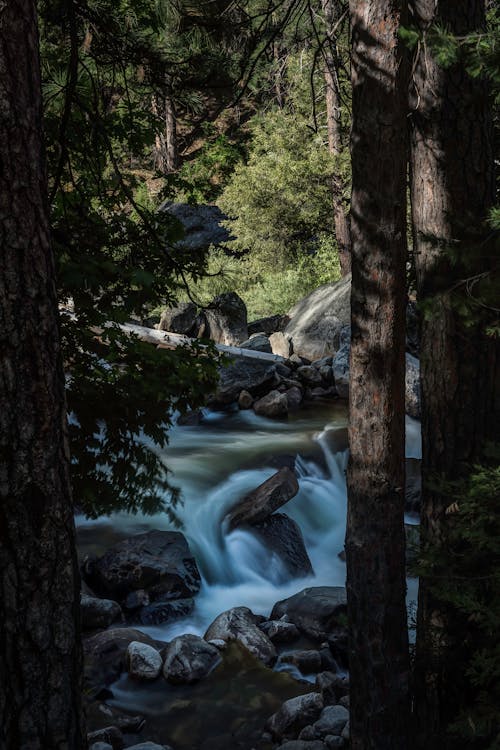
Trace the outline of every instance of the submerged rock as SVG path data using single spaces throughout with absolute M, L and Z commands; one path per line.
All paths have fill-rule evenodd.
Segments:
M 342 627 L 340 620 L 346 615 L 347 606 L 346 591 L 344 587 L 328 587 L 324 586 L 307 588 L 290 597 L 275 604 L 271 613 L 270 619 L 279 619 L 285 615 L 305 634 L 316 640 L 325 640 L 337 628 Z
M 297 479 L 293 470 L 285 466 L 280 469 L 272 476 L 236 503 L 227 515 L 229 529 L 232 530 L 242 525 L 254 525 L 263 521 L 297 494 L 299 487 Z
M 251 610 L 246 607 L 237 607 L 220 614 L 208 628 L 204 637 L 206 641 L 217 640 L 232 641 L 236 640 L 240 643 L 252 654 L 267 665 L 273 665 L 277 657 L 276 649 L 270 639 L 258 627 L 263 618 L 253 614 Z
M 297 523 L 285 514 L 274 513 L 263 521 L 253 525 L 253 529 L 267 548 L 277 555 L 284 565 L 290 577 L 294 578 L 308 576 L 314 573 L 305 545 L 301 530 Z
M 101 557 L 91 563 L 83 572 L 87 581 L 97 593 L 122 601 L 133 591 L 147 591 L 151 600 L 159 599 L 164 600 L 190 597 L 199 591 L 201 581 L 195 559 L 191 554 L 185 537 L 179 532 L 167 531 L 150 531 L 129 538 L 113 546 Z
M 319 716 L 323 708 L 323 701 L 322 697 L 319 693 L 314 692 L 298 696 L 284 702 L 280 709 L 267 720 L 266 726 L 275 740 L 279 740 L 287 738 L 292 739 L 296 737 L 302 728 L 314 722 Z
M 188 634 L 173 639 L 168 645 L 165 652 L 165 660 L 163 668 L 163 674 L 166 680 L 173 683 L 193 683 L 208 675 L 220 661 L 220 656 L 218 648 L 205 640 L 195 635 Z

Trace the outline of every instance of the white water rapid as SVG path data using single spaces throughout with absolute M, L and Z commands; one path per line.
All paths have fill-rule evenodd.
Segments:
M 161 626 L 140 628 L 157 638 L 167 640 L 179 634 L 188 632 L 202 634 L 216 616 L 230 607 L 244 605 L 258 613 L 268 615 L 274 603 L 308 586 L 329 585 L 345 585 L 345 565 L 338 556 L 344 545 L 346 509 L 345 467 L 347 462 L 346 439 L 347 412 L 345 406 L 335 404 L 297 412 L 288 422 L 279 422 L 256 416 L 251 410 L 228 413 L 207 413 L 201 426 L 176 426 L 171 432 L 169 446 L 162 456 L 171 473 L 171 483 L 181 488 L 183 502 L 175 509 L 202 575 L 202 586 L 192 616 Z M 300 525 L 315 574 L 307 578 L 289 580 L 279 560 L 250 531 L 238 530 L 226 535 L 222 522 L 229 508 L 240 498 L 274 473 L 279 465 L 294 458 L 300 493 L 282 509 Z M 121 538 L 149 529 L 165 529 L 174 528 L 164 513 L 151 516 L 119 514 L 93 521 L 77 518 L 79 536 L 85 540 L 108 539 L 116 534 Z M 407 457 L 420 458 L 420 425 L 407 417 Z

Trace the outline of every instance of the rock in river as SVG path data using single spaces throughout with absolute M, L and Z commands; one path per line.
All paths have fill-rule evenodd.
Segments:
M 153 647 L 147 644 L 136 641 L 132 641 L 127 648 L 126 657 L 129 674 L 133 677 L 142 680 L 155 680 L 159 675 L 162 668 L 162 658 L 159 652 Z
M 331 633 L 341 625 L 338 618 L 345 615 L 347 606 L 346 591 L 344 587 L 331 587 L 323 586 L 307 588 L 292 596 L 275 604 L 271 613 L 270 619 L 279 619 L 284 615 L 304 633 L 315 640 L 326 640 Z
M 262 522 L 276 510 L 286 503 L 296 495 L 299 489 L 298 481 L 293 470 L 287 467 L 282 468 L 251 492 L 238 501 L 227 516 L 230 531 L 242 525 L 252 525 Z
M 284 565 L 290 577 L 294 578 L 312 575 L 314 571 L 311 564 L 300 528 L 296 522 L 285 514 L 275 513 L 263 521 L 253 526 L 254 531 L 263 542 L 267 548 L 277 555 Z
M 83 576 L 97 593 L 122 602 L 130 592 L 138 590 L 146 591 L 152 601 L 182 598 L 189 598 L 200 590 L 200 575 L 194 558 L 183 535 L 179 532 L 155 530 L 133 536 L 113 546 L 101 557 L 87 565 Z
M 287 738 L 293 739 L 297 736 L 301 729 L 307 725 L 312 724 L 320 715 L 323 708 L 323 701 L 322 697 L 319 693 L 314 692 L 292 698 L 284 702 L 280 709 L 270 717 L 266 725 L 275 740 L 279 740 Z
M 252 654 L 267 665 L 273 665 L 277 657 L 277 652 L 272 642 L 258 627 L 263 618 L 254 614 L 246 607 L 237 607 L 220 614 L 209 627 L 204 636 L 206 641 L 219 640 L 230 641 L 234 640 L 238 641 Z
M 196 635 L 187 634 L 173 639 L 168 645 L 165 652 L 165 658 L 163 673 L 166 680 L 172 683 L 193 683 L 208 675 L 220 661 L 220 654 L 218 648 Z

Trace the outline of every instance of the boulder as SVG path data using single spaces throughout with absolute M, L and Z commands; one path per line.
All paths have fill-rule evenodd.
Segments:
M 334 356 L 332 368 L 335 385 L 338 394 L 341 398 L 348 399 L 349 395 L 349 367 L 350 343 L 344 343 Z
M 297 523 L 285 514 L 274 513 L 263 521 L 253 525 L 253 529 L 266 547 L 279 557 L 291 578 L 305 577 L 314 573 L 304 542 L 301 530 Z
M 319 716 L 323 708 L 323 699 L 319 693 L 313 692 L 292 698 L 284 702 L 280 709 L 274 714 L 270 718 L 266 723 L 266 727 L 276 741 L 287 738 L 295 738 L 303 727 L 314 722 Z
M 143 625 L 157 625 L 175 620 L 188 615 L 194 610 L 194 600 L 191 598 L 184 598 L 175 600 L 159 601 L 143 607 L 140 613 L 140 620 Z
M 407 352 L 406 357 L 405 393 L 405 403 L 406 413 L 410 416 L 416 419 L 421 419 L 421 403 L 420 380 L 420 363 L 418 359 L 411 354 Z
M 220 656 L 218 648 L 196 635 L 187 634 L 174 638 L 168 645 L 165 651 L 165 660 L 163 668 L 163 674 L 166 680 L 175 684 L 189 684 L 197 681 L 207 676 L 220 661 Z
M 127 647 L 126 657 L 128 672 L 130 676 L 140 680 L 155 680 L 159 675 L 162 668 L 162 658 L 159 652 L 153 647 L 147 644 L 136 641 L 132 641 Z
M 102 599 L 84 594 L 82 592 L 80 600 L 81 622 L 83 630 L 88 630 L 100 628 L 106 628 L 121 617 L 122 612 L 120 606 L 117 602 L 107 599 Z
M 326 706 L 321 713 L 319 719 L 312 725 L 316 738 L 323 738 L 329 735 L 333 735 L 340 736 L 349 719 L 349 711 L 344 707 L 340 705 Z
M 319 373 L 324 384 L 330 385 L 334 382 L 333 369 L 331 365 L 323 365 L 317 369 Z
M 299 407 L 303 399 L 303 394 L 301 389 L 297 386 L 291 386 L 285 393 L 287 399 L 288 409 L 291 410 L 295 409 Z
M 89 746 L 95 743 L 102 743 L 100 744 L 111 746 L 113 750 L 122 750 L 125 746 L 124 738 L 121 731 L 116 726 L 110 726 L 88 733 L 87 736 L 87 741 Z
M 304 674 L 311 674 L 319 672 L 321 669 L 321 664 L 322 660 L 319 651 L 313 650 L 302 650 L 298 651 L 293 651 L 281 655 L 280 662 L 293 665 L 299 669 Z
M 276 649 L 270 639 L 257 627 L 263 618 L 253 614 L 247 607 L 237 607 L 220 614 L 209 627 L 204 636 L 207 641 L 213 640 L 238 641 L 252 654 L 267 665 L 273 665 L 277 657 Z
M 293 354 L 293 344 L 290 336 L 282 332 L 274 332 L 269 337 L 269 342 L 272 352 L 287 359 Z
M 240 344 L 241 348 L 270 353 L 272 352 L 272 350 L 268 336 L 262 333 L 256 333 L 251 336 L 248 340 L 244 341 Z
M 241 345 L 241 342 L 248 339 L 247 312 L 245 304 L 241 298 L 234 292 L 228 292 L 217 296 L 214 299 L 205 310 L 205 315 L 207 323 L 207 327 L 206 336 L 211 339 L 216 343 L 227 345 Z
M 291 740 L 286 742 L 279 745 L 278 750 L 325 750 L 325 746 L 323 742 L 316 740 L 311 741 L 299 740 Z
M 301 380 L 301 381 L 310 386 L 321 385 L 322 381 L 321 375 L 317 368 L 312 365 L 303 365 L 297 368 L 297 374 Z
M 164 745 L 160 745 L 156 743 L 147 741 L 148 742 L 142 742 L 138 744 L 132 745 L 134 746 L 129 746 L 127 750 L 172 750 L 171 746 Z
M 194 205 L 186 203 L 174 203 L 170 202 L 165 204 L 159 209 L 167 212 L 181 223 L 185 236 L 174 244 L 178 247 L 187 250 L 194 251 L 207 250 L 212 245 L 216 246 L 231 240 L 230 231 L 222 224 L 227 218 L 216 205 Z
M 288 315 L 282 315 L 278 314 L 276 315 L 270 316 L 255 320 L 249 323 L 248 326 L 249 335 L 256 333 L 264 333 L 268 335 L 278 331 L 282 331 L 288 323 L 290 319 Z
M 273 390 L 253 403 L 253 408 L 256 414 L 267 417 L 276 418 L 285 417 L 288 413 L 288 400 L 286 394 L 281 393 L 277 390 Z
M 157 327 L 159 330 L 172 332 L 189 336 L 193 334 L 197 323 L 198 313 L 196 305 L 191 302 L 182 302 L 177 305 L 166 309 L 162 312 L 160 320 Z
M 91 745 L 89 745 L 89 750 L 113 750 L 113 746 L 108 743 L 99 741 L 99 742 L 94 743 Z
M 254 400 L 251 394 L 247 390 L 242 390 L 238 397 L 238 405 L 240 409 L 245 410 L 251 408 Z
M 237 400 L 241 391 L 246 389 L 253 397 L 264 395 L 277 382 L 277 378 L 274 364 L 264 361 L 244 359 L 238 359 L 227 366 L 222 366 L 219 371 L 219 382 L 215 394 L 209 398 L 209 403 L 226 405 Z
M 84 670 L 85 692 L 89 699 L 98 696 L 102 690 L 118 679 L 122 671 L 126 670 L 126 654 L 129 644 L 135 641 L 156 648 L 156 642 L 144 633 L 132 628 L 116 628 L 98 633 L 83 640 L 84 656 Z
M 339 347 L 340 331 L 342 327 L 350 322 L 350 284 L 351 278 L 349 274 L 338 282 L 324 285 L 315 290 L 301 300 L 289 311 L 290 322 L 286 327 L 284 332 L 292 338 L 294 352 L 301 356 L 313 361 L 335 353 Z
M 139 534 L 115 544 L 101 557 L 86 566 L 84 573 L 86 580 L 98 594 L 122 601 L 133 591 L 142 590 L 147 591 L 151 600 L 159 599 L 164 600 L 190 597 L 200 589 L 200 577 L 195 559 L 191 554 L 185 537 L 179 532 L 155 530 Z
M 347 607 L 346 592 L 345 587 L 332 587 L 323 586 L 307 588 L 290 597 L 275 604 L 269 619 L 279 619 L 285 615 L 304 633 L 315 640 L 325 640 L 336 629 L 340 626 L 339 619 L 345 616 Z
M 262 522 L 276 510 L 285 504 L 297 494 L 299 487 L 295 472 L 285 465 L 254 490 L 236 502 L 226 517 L 228 521 L 230 531 L 241 525 L 252 525 Z
M 315 686 L 321 693 L 324 699 L 324 703 L 330 705 L 335 704 L 349 694 L 349 678 L 341 674 L 336 674 L 330 671 L 326 671 L 318 674 L 316 678 Z
M 291 623 L 284 620 L 269 620 L 260 624 L 259 627 L 273 643 L 289 643 L 295 641 L 301 636 L 296 626 Z

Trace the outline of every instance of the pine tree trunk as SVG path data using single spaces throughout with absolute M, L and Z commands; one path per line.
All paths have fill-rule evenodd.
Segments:
M 176 171 L 179 162 L 177 134 L 177 122 L 175 108 L 172 96 L 171 87 L 171 83 L 167 76 L 166 87 L 166 93 L 164 97 L 156 97 L 153 101 L 153 112 L 162 122 L 162 128 L 157 134 L 155 139 L 154 160 L 155 168 L 164 173 L 168 174 Z
M 334 27 L 338 14 L 334 5 L 335 0 L 322 0 L 322 7 L 326 25 L 327 41 L 324 50 L 324 72 L 326 95 L 326 105 L 327 127 L 329 150 L 334 157 L 340 155 L 343 148 L 340 91 L 338 81 L 338 71 L 337 48 Z M 345 212 L 344 199 L 345 185 L 340 175 L 336 174 L 333 179 L 332 188 L 334 224 L 342 276 L 347 275 L 351 269 L 351 241 L 349 219 Z
M 353 120 L 351 142 L 353 181 L 351 212 L 352 252 L 352 320 L 348 487 L 348 516 L 346 541 L 351 687 L 351 750 L 408 750 L 409 666 L 405 593 L 404 516 L 404 455 L 405 433 L 404 376 L 405 341 L 406 175 L 407 166 L 406 107 L 407 68 L 398 34 L 399 25 L 404 22 L 403 3 L 396 0 L 350 0 L 353 37 L 352 79 L 353 87 Z
M 484 440 L 494 438 L 500 419 L 498 397 L 495 404 L 495 384 L 498 380 L 500 363 L 496 341 L 485 336 L 483 314 L 475 321 L 463 317 L 457 308 L 468 298 L 468 289 L 461 281 L 491 267 L 488 244 L 485 240 L 484 221 L 494 199 L 494 184 L 491 117 L 484 81 L 470 78 L 459 63 L 446 70 L 438 65 L 424 33 L 436 23 L 459 36 L 484 29 L 484 0 L 413 0 L 414 17 L 424 35 L 414 65 L 411 144 L 411 196 L 418 297 L 424 308 L 421 351 L 421 376 L 423 411 L 422 428 L 423 457 L 422 534 L 424 545 L 439 545 L 446 527 L 444 500 L 432 487 L 431 481 L 439 477 L 449 480 L 459 479 L 468 464 L 480 458 Z M 422 743 L 426 748 L 447 746 L 444 735 L 446 725 L 459 710 L 463 696 L 463 655 L 448 608 L 433 595 L 430 580 L 420 579 L 415 678 L 417 714 Z
M 74 527 L 66 437 L 65 389 L 59 340 L 54 266 L 50 243 L 46 184 L 41 133 L 41 90 L 35 5 L 34 0 L 10 0 L 0 8 L 0 388 L 0 750 L 79 750 L 85 747 L 80 695 L 82 663 L 79 627 L 79 578 L 75 550 Z

